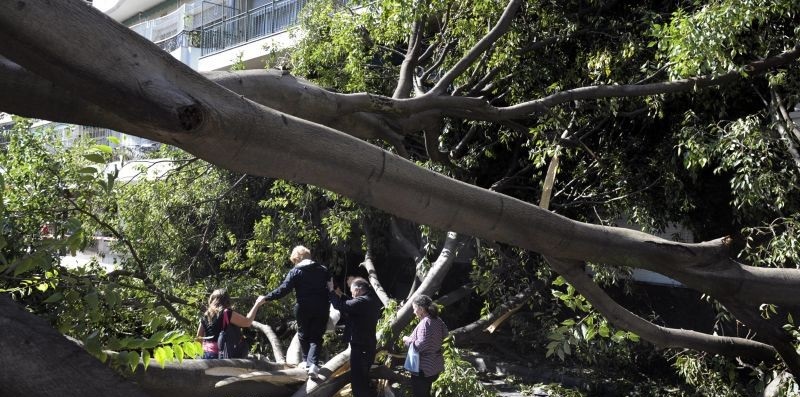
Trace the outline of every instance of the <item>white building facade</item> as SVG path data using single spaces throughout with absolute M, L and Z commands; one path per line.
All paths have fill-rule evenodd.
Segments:
M 96 0 L 92 3 L 96 8 L 140 34 L 197 71 L 226 70 L 236 63 L 241 63 L 248 69 L 264 68 L 269 49 L 278 50 L 291 46 L 294 40 L 288 30 L 297 23 L 301 9 L 307 4 L 308 0 L 135 0 Z

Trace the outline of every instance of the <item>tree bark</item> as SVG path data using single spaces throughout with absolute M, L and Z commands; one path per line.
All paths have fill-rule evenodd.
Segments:
M 398 311 L 391 327 L 393 337 L 396 337 L 401 330 L 410 322 L 413 314 L 412 302 L 415 297 L 423 294 L 431 296 L 438 291 L 442 281 L 449 271 L 454 261 L 459 247 L 461 246 L 463 238 L 452 232 L 449 232 L 439 256 L 421 283 L 419 287 L 409 299 L 405 301 Z
M 269 341 L 273 352 L 274 361 L 277 363 L 286 363 L 286 358 L 283 352 L 283 348 L 282 344 L 280 340 L 275 333 L 273 329 L 269 326 L 256 321 L 252 321 L 252 327 L 257 329 L 265 335 Z
M 0 339 L 0 381 L 3 395 L 14 396 L 56 396 L 65 397 L 108 396 L 143 397 L 149 396 L 144 391 L 128 380 L 124 379 L 79 346 L 66 338 L 44 320 L 26 311 L 5 295 L 0 295 L 0 327 L 3 331 L 3 335 Z
M 199 359 L 180 362 L 167 362 L 163 368 L 153 359 L 146 371 L 141 364 L 130 377 L 153 397 L 191 397 L 198 396 L 221 397 L 244 397 L 258 395 L 267 395 L 271 397 L 289 397 L 306 377 L 305 371 L 301 370 L 287 369 L 284 365 L 251 359 L 205 360 Z M 226 384 L 216 387 L 217 383 L 222 382 L 235 374 L 251 373 L 258 372 L 263 377 L 250 381 L 237 382 L 233 384 Z M 263 375 L 270 373 L 269 378 Z
M 757 361 L 774 362 L 776 357 L 776 350 L 770 345 L 749 339 L 711 335 L 690 330 L 669 328 L 658 326 L 632 313 L 611 299 L 585 272 L 581 263 L 563 261 L 558 259 L 548 258 L 549 263 L 560 274 L 604 316 L 609 322 L 618 327 L 635 333 L 645 340 L 661 348 L 685 348 L 733 357 L 742 357 Z

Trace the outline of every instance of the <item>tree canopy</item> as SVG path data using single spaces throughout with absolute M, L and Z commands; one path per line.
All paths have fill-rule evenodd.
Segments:
M 112 181 L 72 161 L 74 181 L 36 180 L 44 195 L 15 196 L 33 211 L 49 211 L 46 197 L 64 197 L 63 188 L 84 182 L 103 200 L 78 203 L 67 195 L 64 204 L 112 234 L 118 225 L 103 223 L 102 213 L 112 213 L 130 236 L 119 235 L 120 248 L 130 255 L 129 273 L 176 324 L 191 313 L 183 296 L 202 297 L 201 287 L 183 283 L 223 268 L 241 274 L 244 295 L 261 279 L 274 284 L 280 268 L 257 269 L 259 263 L 283 257 L 289 241 L 275 241 L 279 235 L 331 246 L 352 243 L 351 227 L 360 228 L 367 253 L 375 238 L 403 228 L 369 211 L 374 208 L 420 225 L 423 238 L 449 231 L 458 235 L 431 238 L 436 245 L 454 248 L 465 235 L 475 239 L 474 286 L 497 311 L 486 318 L 514 311 L 514 298 L 527 300 L 542 281 L 570 286 L 557 297 L 569 307 L 620 329 L 617 338 L 643 339 L 661 348 L 683 348 L 773 366 L 800 376 L 796 329 L 790 313 L 798 302 L 798 192 L 800 129 L 789 115 L 798 100 L 798 3 L 791 1 L 642 2 L 634 5 L 613 1 L 573 2 L 526 1 L 404 2 L 384 1 L 347 4 L 365 9 L 351 13 L 328 1 L 311 2 L 304 16 L 304 36 L 285 62 L 285 69 L 196 73 L 142 38 L 77 0 L 48 4 L 22 1 L 0 5 L 0 110 L 29 117 L 110 128 L 172 145 L 190 154 L 174 154 L 190 173 L 151 185 L 131 186 L 128 204 L 113 212 Z M 632 268 L 651 269 L 707 296 L 722 316 L 745 325 L 744 329 L 678 330 L 636 314 L 616 302 L 603 287 Z M 443 250 L 426 274 L 424 251 L 412 246 L 414 272 L 422 276 L 418 292 L 437 290 L 452 259 Z M 7 262 L 2 272 L 18 274 L 37 265 L 25 253 L 31 242 L 5 235 Z M 12 142 L 9 152 L 43 164 L 48 152 Z M 691 242 L 655 236 L 675 225 L 689 230 Z M 66 248 L 79 246 L 93 231 L 64 233 Z M 297 208 L 326 207 L 316 219 L 297 218 Z M 213 224 L 197 222 L 219 212 L 222 202 L 230 219 Z M 11 169 L 4 177 L 7 189 L 28 183 Z M 571 344 L 555 338 L 548 351 L 563 356 Z M 164 244 L 195 232 L 189 244 Z M 151 200 L 168 196 L 174 193 L 158 212 Z M 283 180 L 320 187 L 311 193 Z M 152 268 L 166 263 L 181 277 Z M 180 180 L 208 179 L 202 188 Z M 312 225 L 326 228 L 321 242 Z M 191 155 L 230 171 L 208 167 Z M 565 322 L 564 331 L 581 325 Z M 394 332 L 406 325 L 397 320 Z

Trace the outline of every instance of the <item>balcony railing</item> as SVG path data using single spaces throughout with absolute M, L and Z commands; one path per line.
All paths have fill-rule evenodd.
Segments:
M 201 28 L 201 56 L 212 54 L 250 41 L 284 31 L 297 22 L 299 12 L 308 0 L 275 0 L 270 3 L 245 12 L 235 14 L 231 13 L 230 9 L 216 4 L 212 7 L 203 6 L 203 15 L 201 19 L 205 22 Z M 208 18 L 207 12 L 215 17 Z
M 248 11 L 242 11 L 239 6 L 233 7 L 209 1 L 199 1 L 182 5 L 175 11 L 162 17 L 131 26 L 131 29 L 155 43 L 167 52 L 183 47 L 201 47 L 201 56 L 209 55 L 257 39 L 282 32 L 297 22 L 299 13 L 309 0 L 272 0 L 263 5 Z M 237 1 L 230 4 L 241 3 Z
M 186 31 L 192 31 L 198 29 L 202 23 L 201 15 L 203 11 L 199 3 L 191 3 L 182 5 L 172 12 L 162 17 L 131 26 L 130 28 L 151 41 L 157 43 L 163 42 L 175 37 Z

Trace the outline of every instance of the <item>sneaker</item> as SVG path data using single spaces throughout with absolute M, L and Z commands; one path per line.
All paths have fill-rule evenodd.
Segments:
M 308 374 L 308 376 L 312 378 L 317 378 L 319 373 L 319 368 L 317 365 L 313 364 L 312 364 L 307 368 Z
M 301 369 L 305 369 L 307 368 L 307 364 L 304 360 L 303 362 L 299 363 L 296 368 Z

